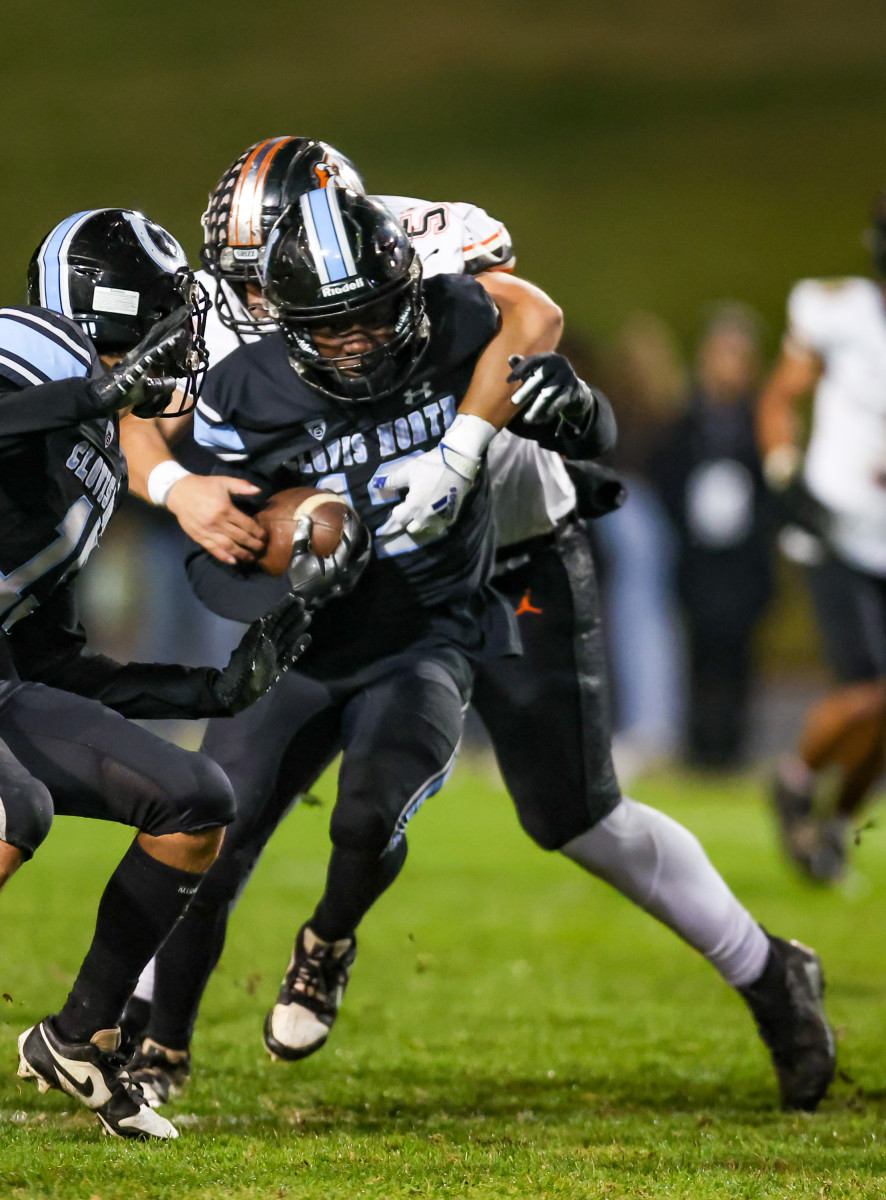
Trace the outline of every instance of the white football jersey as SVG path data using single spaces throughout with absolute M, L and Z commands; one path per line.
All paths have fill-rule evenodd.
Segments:
M 811 431 L 804 464 L 804 479 L 811 493 L 830 510 L 835 519 L 832 540 L 839 553 L 852 564 L 874 574 L 886 574 L 886 311 L 882 286 L 866 278 L 831 280 L 803 280 L 794 287 L 788 300 L 789 342 L 816 353 L 825 365 L 815 393 Z
M 576 493 L 559 453 L 543 449 L 536 443 L 503 430 L 492 440 L 488 454 L 497 545 L 501 548 L 550 532 L 559 520 L 575 509 Z M 509 231 L 481 208 L 467 203 L 435 203 L 407 197 L 377 196 L 406 229 L 422 262 L 425 278 L 440 273 L 475 273 L 490 269 L 511 269 L 515 263 Z
M 575 490 L 559 455 L 504 430 L 492 440 L 488 453 L 497 544 L 502 548 L 548 532 L 576 506 Z M 510 270 L 514 264 L 511 240 L 506 227 L 477 206 L 466 203 L 430 202 L 408 197 L 375 196 L 406 229 L 422 263 L 425 278 L 441 273 L 472 274 L 491 269 Z M 205 337 L 211 365 L 215 365 L 240 345 L 258 340 L 258 334 L 237 335 L 222 323 L 213 304 L 207 317 Z M 248 315 L 230 286 L 220 283 L 235 319 L 242 320 Z M 196 275 L 214 298 L 216 282 L 202 270 Z

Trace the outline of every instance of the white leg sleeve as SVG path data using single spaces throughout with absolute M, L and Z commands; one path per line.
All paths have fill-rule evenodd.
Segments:
M 562 853 L 606 882 L 655 917 L 703 954 L 734 988 L 746 987 L 762 974 L 770 943 L 762 929 L 735 897 L 711 863 L 697 838 L 671 818 L 626 796 L 606 818 L 562 847 Z
M 153 958 L 144 969 L 139 979 L 133 994 L 134 998 L 150 1002 L 153 996 L 155 969 L 155 961 Z

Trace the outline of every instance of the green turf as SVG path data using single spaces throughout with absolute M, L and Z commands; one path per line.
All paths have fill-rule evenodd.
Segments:
M 857 854 L 857 872 L 839 894 L 810 890 L 790 878 L 778 860 L 754 782 L 662 777 L 636 790 L 697 830 L 736 891 L 772 929 L 807 940 L 820 948 L 828 970 L 831 1013 L 841 1038 L 841 1076 L 817 1116 L 779 1114 L 770 1069 L 741 1003 L 702 961 L 652 921 L 557 857 L 542 855 L 522 836 L 493 777 L 477 765 L 463 764 L 452 784 L 421 813 L 413 826 L 411 858 L 401 879 L 366 922 L 351 990 L 330 1046 L 298 1067 L 270 1063 L 260 1045 L 261 1022 L 287 958 L 292 934 L 322 885 L 331 781 L 320 787 L 328 805 L 296 811 L 269 850 L 233 922 L 229 947 L 210 988 L 195 1045 L 197 1076 L 174 1113 L 183 1133 L 175 1145 L 141 1147 L 109 1140 L 61 1095 L 41 1096 L 13 1076 L 16 1032 L 60 1002 L 85 947 L 98 891 L 126 839 L 119 830 L 61 819 L 42 853 L 3 896 L 0 1055 L 0 1196 L 74 1200 L 444 1196 L 691 1197 L 881 1197 L 886 1169 L 882 1037 L 886 973 L 881 938 L 886 854 L 881 831 L 871 830 Z

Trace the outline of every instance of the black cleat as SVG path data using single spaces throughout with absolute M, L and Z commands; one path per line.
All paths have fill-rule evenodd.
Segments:
M 151 1109 L 180 1097 L 190 1077 L 191 1069 L 190 1055 L 187 1051 L 173 1050 L 163 1046 L 149 1038 L 145 1038 L 128 1063 L 126 1068 L 134 1082 L 139 1085 Z
M 778 1080 L 782 1107 L 786 1110 L 814 1111 L 825 1094 L 835 1074 L 836 1060 L 834 1036 L 823 1008 L 824 978 L 820 960 L 815 952 L 795 941 L 787 941 L 767 934 L 770 944 L 766 966 L 759 981 L 739 991 L 750 1008 L 762 1039 L 770 1052 Z
M 329 943 L 318 938 L 306 924 L 299 930 L 291 960 L 274 1006 L 267 1015 L 264 1027 L 264 1043 L 272 1057 L 290 1061 L 297 1061 L 317 1051 L 325 1042 L 337 1015 L 356 954 L 356 938 L 350 937 Z
M 814 812 L 814 799 L 808 791 L 795 787 L 786 780 L 780 769 L 774 780 L 770 796 L 771 808 L 776 819 L 782 847 L 786 856 L 808 878 L 816 879 L 811 868 L 811 859 L 816 847 L 818 836 L 818 822 Z
M 845 876 L 848 862 L 847 837 L 848 832 L 846 820 L 838 818 L 820 821 L 817 827 L 815 840 L 809 856 L 808 872 L 817 882 L 831 884 L 837 883 Z
M 141 1043 L 144 1037 L 150 1021 L 151 1009 L 151 1001 L 136 997 L 131 997 L 127 1003 L 120 1019 L 121 1039 L 121 1051 L 128 1051 L 131 1056 Z
M 139 1086 L 131 1079 L 119 1054 L 120 1032 L 118 1028 L 98 1031 L 88 1043 L 67 1043 L 60 1038 L 50 1017 L 22 1033 L 18 1040 L 19 1058 L 18 1077 L 36 1079 L 40 1092 L 55 1089 L 66 1092 L 95 1113 L 109 1134 L 127 1138 L 169 1140 L 180 1136 L 173 1125 L 150 1108 Z

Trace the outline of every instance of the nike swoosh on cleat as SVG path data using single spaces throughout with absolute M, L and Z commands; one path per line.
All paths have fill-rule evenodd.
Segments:
M 44 1030 L 40 1026 L 40 1033 L 64 1085 L 66 1081 L 71 1086 L 63 1088 L 69 1093 L 90 1102 L 89 1107 L 99 1107 L 111 1099 L 111 1093 L 105 1083 L 100 1071 L 89 1064 L 68 1059 L 54 1050 L 46 1037 Z

